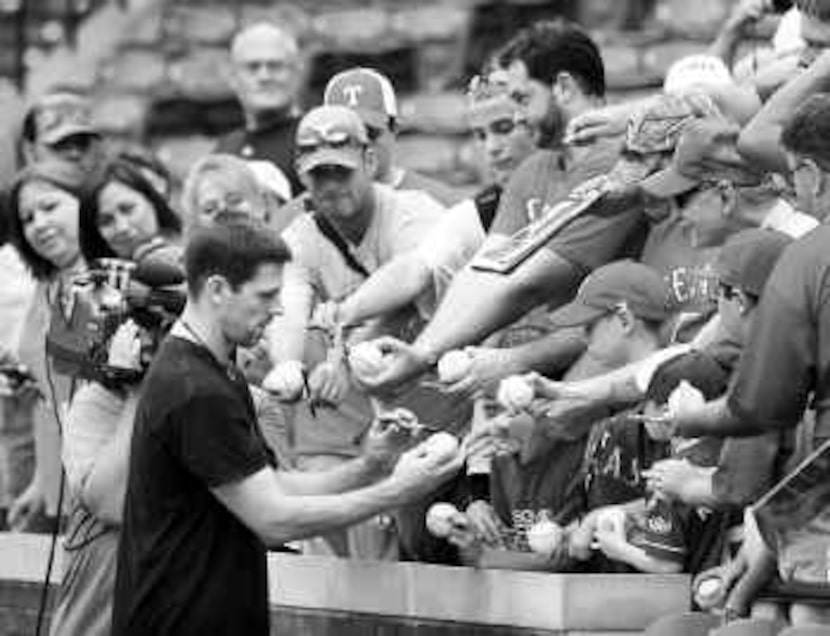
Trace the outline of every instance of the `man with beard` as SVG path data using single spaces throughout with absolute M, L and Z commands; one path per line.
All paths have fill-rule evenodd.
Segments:
M 360 286 L 374 272 L 395 257 L 416 249 L 444 214 L 444 208 L 426 193 L 412 190 L 397 190 L 373 180 L 377 160 L 363 122 L 355 111 L 344 106 L 324 105 L 311 110 L 301 120 L 297 134 L 297 167 L 307 186 L 312 212 L 300 214 L 282 234 L 295 259 L 286 267 L 285 284 L 281 296 L 284 313 L 269 330 L 271 358 L 275 364 L 262 385 L 285 401 L 296 401 L 303 391 L 304 364 L 309 370 L 307 388 L 313 406 L 297 405 L 294 422 L 294 449 L 299 470 L 318 470 L 337 465 L 359 453 L 360 441 L 373 414 L 367 396 L 353 387 L 342 358 L 342 347 L 321 347 L 322 333 L 310 329 L 309 318 L 315 303 L 342 300 Z M 318 542 L 308 548 L 345 556 L 372 558 L 394 556 L 391 532 L 382 524 L 370 522 L 331 537 L 327 543 Z M 354 342 L 365 338 L 353 333 Z M 377 323 L 366 328 L 382 328 Z
M 510 89 L 525 103 L 530 120 L 543 128 L 556 149 L 537 152 L 519 167 L 506 187 L 496 217 L 481 252 L 506 244 L 511 234 L 546 215 L 576 187 L 593 178 L 609 173 L 618 159 L 622 141 L 616 138 L 598 140 L 586 146 L 562 146 L 561 141 L 565 125 L 573 118 L 604 103 L 605 82 L 603 61 L 596 45 L 580 27 L 563 21 L 539 23 L 521 32 L 494 57 L 497 65 L 505 70 Z M 624 253 L 631 236 L 642 228 L 641 209 L 637 206 L 602 206 L 603 210 L 588 210 L 567 222 L 548 242 L 508 275 L 473 269 L 469 265 L 455 277 L 436 313 L 412 346 L 388 339 L 383 342 L 391 361 L 379 375 L 364 380 L 376 390 L 389 390 L 434 365 L 442 353 L 478 341 L 544 302 L 554 307 L 569 301 L 584 275 Z M 572 336 L 564 335 L 568 351 L 572 350 Z

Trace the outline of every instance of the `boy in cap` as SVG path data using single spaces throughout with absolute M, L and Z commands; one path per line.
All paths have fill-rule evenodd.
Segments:
M 323 100 L 325 105 L 340 105 L 353 109 L 365 124 L 370 145 L 373 149 L 377 158 L 374 180 L 400 190 L 413 190 L 426 192 L 446 207 L 458 203 L 461 197 L 448 186 L 411 170 L 406 170 L 396 164 L 394 158 L 395 144 L 399 126 L 399 116 L 396 96 L 390 80 L 375 69 L 356 67 L 341 72 L 332 77 L 325 87 Z
M 563 528 L 579 513 L 602 505 L 626 502 L 643 495 L 639 473 L 650 451 L 643 435 L 630 435 L 634 427 L 618 423 L 627 413 L 604 419 L 608 410 L 595 411 L 571 427 L 563 425 L 555 435 L 548 435 L 544 412 L 534 408 L 533 432 L 525 431 L 520 453 L 493 461 L 491 477 L 491 507 L 496 523 L 482 524 L 480 511 L 468 520 L 493 545 L 499 536 L 491 530 L 492 526 L 512 527 L 526 533 L 530 526 L 544 518 L 554 519 Z M 668 302 L 669 291 L 665 282 L 656 272 L 641 264 L 629 261 L 619 261 L 598 269 L 585 280 L 572 303 L 562 308 L 551 317 L 557 327 L 582 327 L 589 345 L 584 356 L 593 358 L 612 369 L 643 358 L 659 348 L 661 326 L 672 312 Z M 538 375 L 525 376 L 535 386 L 545 382 Z M 516 519 L 532 520 L 517 527 Z M 586 435 L 586 427 L 593 424 L 592 435 Z M 518 423 L 513 428 L 523 429 Z
M 689 505 L 655 488 L 655 477 L 648 469 L 641 472 L 648 481 L 644 511 L 626 515 L 620 527 L 602 521 L 603 509 L 594 510 L 583 523 L 578 534 L 583 535 L 593 526 L 593 539 L 595 547 L 611 560 L 627 564 L 640 571 L 658 573 L 686 571 L 697 572 L 719 557 L 729 518 L 706 509 Z M 717 459 L 721 441 L 713 438 L 689 440 L 673 437 L 671 429 L 658 415 L 674 394 L 692 388 L 708 398 L 716 397 L 726 390 L 727 374 L 715 361 L 705 356 L 692 354 L 667 362 L 659 368 L 650 382 L 643 411 L 646 420 L 641 426 L 653 442 L 665 445 L 662 450 L 678 461 L 689 461 L 693 466 L 706 467 L 713 466 Z M 643 502 L 634 502 L 637 508 Z

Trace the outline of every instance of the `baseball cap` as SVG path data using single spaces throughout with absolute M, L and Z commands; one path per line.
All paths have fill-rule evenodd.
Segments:
M 739 232 L 730 237 L 722 247 L 716 260 L 715 269 L 722 283 L 736 287 L 756 297 L 760 297 L 767 280 L 784 250 L 792 241 L 790 237 L 774 230 L 753 228 Z
M 705 87 L 720 87 L 733 85 L 734 81 L 728 68 L 720 58 L 707 54 L 695 54 L 683 57 L 669 67 L 663 85 L 663 92 L 672 94 L 681 95 Z
M 688 191 L 705 181 L 730 181 L 737 184 L 758 184 L 762 176 L 751 171 L 737 151 L 736 144 L 741 129 L 738 125 L 720 117 L 706 117 L 685 122 L 677 143 L 672 160 L 668 167 L 648 177 L 640 182 L 640 186 L 651 195 L 660 198 L 668 198 Z
M 719 397 L 728 389 L 729 373 L 713 357 L 705 353 L 697 351 L 693 351 L 686 354 L 673 358 L 662 364 L 657 368 L 652 377 L 645 395 L 646 399 L 661 404 L 665 404 L 672 393 L 683 380 L 701 392 L 707 401 Z
M 625 306 L 637 317 L 649 320 L 662 321 L 668 318 L 672 312 L 669 301 L 670 297 L 670 289 L 659 273 L 646 265 L 628 260 L 611 263 L 597 269 L 584 280 L 572 302 L 555 312 L 550 319 L 555 328 L 573 327 L 583 325 Z
M 699 117 L 718 116 L 719 111 L 715 103 L 709 96 L 701 94 L 683 95 L 662 94 L 657 97 L 644 108 L 639 109 L 628 122 L 625 141 L 626 150 L 641 156 L 672 151 L 677 144 L 681 134 L 688 123 Z
M 43 97 L 30 108 L 34 119 L 36 138 L 48 145 L 54 145 L 71 136 L 78 135 L 86 135 L 101 136 L 93 121 L 90 102 L 82 96 L 70 93 L 54 93 Z
M 298 172 L 305 173 L 321 165 L 336 165 L 354 169 L 360 165 L 363 149 L 368 143 L 368 138 L 364 124 L 355 112 L 343 106 L 325 105 L 310 110 L 300 121 L 296 135 L 297 166 Z
M 340 105 L 348 107 L 357 112 L 365 124 L 377 128 L 387 128 L 390 118 L 394 119 L 398 117 L 397 103 L 395 93 L 390 80 L 385 76 L 374 69 L 359 67 L 341 72 L 330 79 L 324 91 L 324 105 Z
M 275 165 L 272 161 L 266 160 L 246 160 L 248 166 L 254 174 L 260 186 L 272 193 L 283 201 L 287 201 L 292 198 L 292 194 L 290 182 L 282 170 Z

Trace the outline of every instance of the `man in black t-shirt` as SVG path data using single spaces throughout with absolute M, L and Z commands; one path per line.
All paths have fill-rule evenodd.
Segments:
M 155 357 L 144 382 L 134 426 L 113 610 L 113 634 L 117 636 L 229 634 L 269 635 L 266 546 L 317 534 L 361 520 L 426 494 L 452 475 L 461 466 L 457 458 L 445 459 L 423 445 L 403 455 L 390 476 L 370 485 L 385 473 L 408 436 L 398 427 L 373 427 L 362 456 L 327 473 L 279 473 L 259 429 L 247 385 L 231 361 L 236 345 L 249 346 L 259 340 L 277 305 L 282 269 L 290 254 L 281 240 L 245 224 L 212 227 L 194 234 L 185 252 L 189 304 Z

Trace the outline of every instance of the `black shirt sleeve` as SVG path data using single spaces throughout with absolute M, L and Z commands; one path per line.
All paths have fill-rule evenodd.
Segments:
M 179 449 L 183 464 L 199 479 L 211 488 L 240 481 L 269 465 L 266 448 L 255 430 L 256 423 L 251 419 L 241 402 L 231 399 L 226 395 L 202 396 L 190 400 L 172 414 L 179 439 Z

